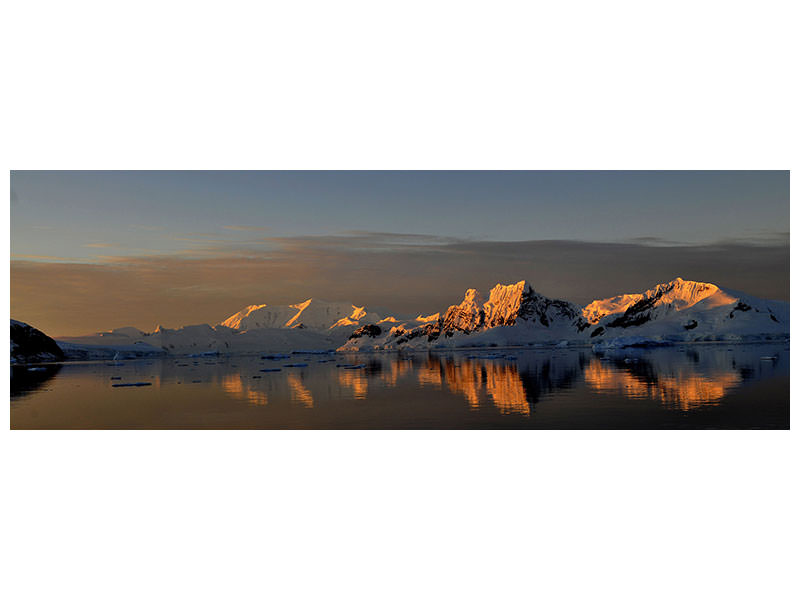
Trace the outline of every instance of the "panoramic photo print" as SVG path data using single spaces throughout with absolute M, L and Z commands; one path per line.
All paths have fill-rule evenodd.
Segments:
M 775 171 L 11 171 L 11 356 L 10 424 L 13 429 L 789 429 L 789 172 Z

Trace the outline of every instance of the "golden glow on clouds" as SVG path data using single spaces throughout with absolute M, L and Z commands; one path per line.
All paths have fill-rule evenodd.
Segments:
M 450 246 L 422 237 L 417 245 L 395 244 L 390 236 L 376 235 L 310 236 L 287 238 L 260 238 L 252 245 L 197 237 L 198 247 L 171 249 L 125 247 L 123 255 L 70 257 L 12 246 L 10 269 L 12 317 L 32 324 L 51 336 L 76 336 L 130 325 L 149 332 L 159 324 L 172 328 L 199 323 L 217 323 L 239 307 L 257 302 L 283 306 L 313 296 L 374 306 L 380 304 L 396 312 L 431 312 L 449 305 L 477 282 L 512 281 L 539 264 L 551 264 L 553 274 L 542 273 L 536 284 L 552 291 L 549 295 L 583 303 L 593 300 L 586 293 L 604 297 L 624 289 L 643 289 L 654 280 L 668 280 L 677 273 L 693 273 L 695 279 L 725 282 L 726 286 L 768 298 L 788 299 L 788 241 L 778 246 L 741 245 L 727 248 L 725 254 L 707 252 L 716 246 L 664 249 L 638 245 L 635 252 L 617 245 L 562 242 L 461 242 Z M 581 265 L 580 286 L 562 282 L 564 248 L 569 249 L 569 267 Z M 507 256 L 536 257 L 536 261 L 509 261 Z M 643 262 L 649 265 L 646 276 L 633 274 Z M 615 265 L 615 273 L 627 275 L 609 278 L 608 265 Z M 390 274 L 414 272 L 411 279 Z M 743 259 L 754 268 L 742 270 Z M 421 323 L 436 315 L 418 317 Z M 136 245 L 148 246 L 146 238 Z M 52 293 L 56 281 L 59 293 Z

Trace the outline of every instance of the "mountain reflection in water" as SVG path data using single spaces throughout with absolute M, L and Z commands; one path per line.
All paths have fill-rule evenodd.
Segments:
M 681 355 L 662 353 L 648 356 L 635 352 L 610 357 L 595 355 L 587 351 L 563 353 L 555 361 L 543 352 L 526 360 L 468 358 L 455 355 L 431 355 L 423 357 L 386 356 L 384 361 L 374 360 L 364 369 L 338 369 L 338 384 L 356 399 L 367 400 L 371 386 L 379 382 L 382 386 L 395 387 L 406 377 L 415 377 L 420 386 L 448 390 L 463 397 L 472 411 L 490 404 L 502 414 L 530 415 L 531 407 L 543 397 L 558 390 L 570 389 L 582 378 L 590 389 L 603 394 L 622 396 L 632 399 L 655 399 L 667 408 L 687 411 L 719 404 L 726 395 L 741 384 L 748 369 L 737 369 L 734 362 L 705 364 L 695 350 Z M 253 404 L 267 405 L 267 396 L 261 382 L 231 375 L 223 378 L 222 386 L 228 393 L 245 397 Z M 288 372 L 286 382 L 293 402 L 307 408 L 314 407 L 313 395 L 297 372 Z
M 423 384 L 446 386 L 451 391 L 463 395 L 472 410 L 478 410 L 483 404 L 490 403 L 502 414 L 530 415 L 531 405 L 538 401 L 542 394 L 560 387 L 567 387 L 576 379 L 577 368 L 551 369 L 550 360 L 528 362 L 526 370 L 521 371 L 516 361 L 489 359 L 458 359 L 451 357 L 431 357 L 425 365 L 419 369 L 419 382 Z
M 587 383 L 596 390 L 605 393 L 623 394 L 630 398 L 656 398 L 665 406 L 686 411 L 708 406 L 718 405 L 726 394 L 741 384 L 743 377 L 736 371 L 716 371 L 705 374 L 695 372 L 693 365 L 681 365 L 671 372 L 659 373 L 650 361 L 640 360 L 633 362 L 615 361 L 613 365 L 594 359 L 585 369 L 584 376 Z
M 595 353 L 588 349 L 531 349 L 437 353 L 335 355 L 332 361 L 310 361 L 300 368 L 262 360 L 257 356 L 231 356 L 203 362 L 178 359 L 127 361 L 123 364 L 67 363 L 31 371 L 17 367 L 12 382 L 12 427 L 41 428 L 102 427 L 327 428 L 470 428 L 475 427 L 562 428 L 788 427 L 789 350 L 786 345 L 709 345 Z M 139 388 L 111 388 L 117 382 L 149 381 L 153 385 Z
M 40 388 L 57 374 L 62 366 L 58 364 L 48 364 L 44 365 L 38 365 L 22 366 L 12 365 L 10 369 L 11 383 L 10 381 L 11 400 L 17 399 L 21 398 L 30 393 L 34 392 Z
M 254 389 L 245 385 L 243 378 L 239 375 L 226 375 L 221 378 L 220 383 L 224 391 L 235 397 L 245 397 L 251 404 L 259 406 L 264 406 L 268 404 L 268 397 L 267 393 L 261 390 Z

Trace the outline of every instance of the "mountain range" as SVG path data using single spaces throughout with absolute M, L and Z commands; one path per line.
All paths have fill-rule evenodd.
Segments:
M 711 284 L 677 278 L 640 293 L 625 294 L 594 301 L 583 307 L 567 301 L 548 298 L 536 292 L 526 281 L 493 287 L 485 301 L 476 289 L 467 290 L 463 302 L 448 308 L 443 317 L 422 325 L 400 323 L 390 328 L 364 327 L 357 329 L 345 345 L 344 349 L 390 349 L 402 347 L 437 347 L 521 345 L 550 342 L 609 345 L 711 341 L 744 341 L 789 336 L 789 304 L 784 302 L 764 300 Z
M 311 299 L 287 306 L 262 304 L 250 305 L 215 324 L 201 324 L 172 329 L 159 326 L 151 333 L 127 326 L 86 336 L 57 339 L 59 347 L 70 357 L 87 357 L 93 354 L 112 355 L 118 352 L 127 355 L 253 352 L 297 350 L 336 349 L 344 351 L 413 349 L 547 344 L 608 345 L 713 341 L 749 341 L 786 338 L 789 334 L 789 305 L 785 302 L 764 300 L 712 284 L 678 278 L 641 292 L 623 294 L 594 301 L 583 307 L 568 301 L 542 296 L 525 280 L 509 285 L 496 284 L 486 295 L 468 288 L 462 301 L 432 315 L 406 319 L 383 315 L 354 304 Z

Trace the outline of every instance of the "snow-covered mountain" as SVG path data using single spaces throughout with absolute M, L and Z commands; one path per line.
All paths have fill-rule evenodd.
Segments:
M 453 346 L 526 343 L 531 340 L 548 341 L 577 338 L 590 326 L 583 317 L 581 307 L 566 301 L 549 299 L 536 292 L 525 280 L 509 285 L 498 284 L 490 290 L 488 301 L 475 289 L 468 289 L 461 304 L 450 306 L 443 315 L 422 324 L 417 322 L 395 323 L 383 328 L 380 324 L 368 324 L 355 331 L 342 349 L 376 349 L 422 348 L 428 346 Z
M 226 353 L 239 352 L 280 352 L 291 350 L 335 349 L 344 344 L 349 335 L 363 322 L 386 322 L 378 314 L 349 303 L 335 303 L 309 299 L 304 302 L 286 306 L 251 305 L 232 315 L 215 325 L 205 324 L 193 325 L 172 329 L 159 326 L 152 332 L 144 332 L 132 327 L 123 327 L 86 336 L 60 338 L 59 343 L 69 356 L 85 358 L 90 351 L 99 356 L 112 356 L 118 351 L 124 356 L 135 356 L 164 354 L 196 354 L 212 352 Z
M 584 317 L 591 325 L 590 338 L 606 339 L 634 335 L 670 340 L 698 341 L 789 334 L 789 303 L 764 300 L 712 284 L 685 280 L 677 278 L 639 294 L 629 294 L 592 302 L 584 310 Z
M 186 355 L 208 353 L 267 352 L 283 352 L 289 350 L 335 349 L 344 343 L 353 328 L 339 328 L 328 332 L 302 328 L 259 328 L 239 330 L 220 325 L 201 324 L 172 329 L 159 326 L 154 332 L 121 333 L 117 330 L 76 337 L 64 337 L 57 340 L 62 349 L 70 356 L 85 358 L 112 356 L 118 351 L 123 357 L 164 354 Z
M 381 319 L 376 313 L 366 311 L 365 307 L 360 307 L 347 303 L 335 303 L 309 299 L 301 303 L 285 306 L 251 305 L 223 320 L 220 325 L 233 329 L 242 330 L 269 328 L 306 328 L 324 330 L 340 327 L 356 327 L 363 322 L 375 322 Z
M 382 350 L 406 348 L 521 345 L 546 342 L 577 343 L 617 343 L 622 340 L 668 342 L 730 340 L 785 337 L 789 332 L 789 303 L 764 300 L 706 283 L 676 279 L 640 293 L 631 293 L 593 301 L 583 308 L 567 301 L 545 298 L 524 281 L 509 285 L 497 285 L 489 293 L 489 299 L 485 302 L 476 289 L 467 290 L 463 302 L 448 308 L 442 317 L 422 325 L 414 323 L 367 324 L 356 330 L 344 346 L 343 350 Z
M 524 280 L 510 285 L 497 284 L 485 296 L 475 289 L 467 290 L 462 301 L 439 313 L 408 319 L 384 317 L 355 304 L 326 302 L 312 299 L 288 306 L 251 305 L 214 325 L 203 324 L 171 329 L 160 327 L 149 333 L 128 327 L 77 338 L 59 338 L 59 344 L 70 357 L 88 347 L 109 354 L 119 351 L 124 355 L 256 352 L 276 352 L 330 349 L 346 351 L 420 349 L 448 347 L 529 345 L 538 343 L 619 344 L 621 340 L 660 341 L 693 341 L 779 339 L 789 335 L 789 303 L 764 300 L 711 284 L 676 279 L 645 291 L 595 300 L 583 308 L 568 301 L 544 297 Z

